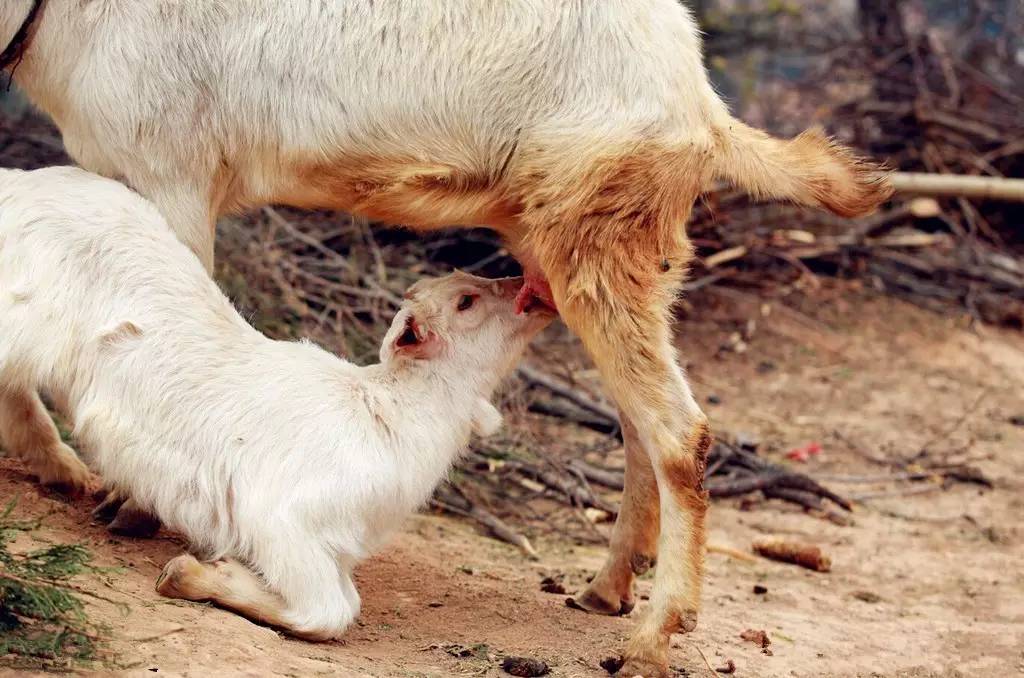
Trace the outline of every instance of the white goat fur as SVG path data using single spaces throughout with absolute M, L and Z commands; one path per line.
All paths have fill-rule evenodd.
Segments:
M 359 599 L 348 575 L 354 563 L 375 549 L 428 495 L 466 444 L 474 426 L 489 433 L 501 419 L 487 400 L 544 319 L 514 315 L 512 299 L 518 283 L 487 281 L 462 274 L 416 284 L 385 341 L 380 366 L 355 367 L 308 342 L 270 341 L 243 321 L 191 252 L 177 240 L 155 208 L 120 184 L 70 167 L 30 171 L 0 170 L 0 391 L 14 394 L 39 387 L 49 390 L 73 420 L 75 437 L 97 471 L 174 529 L 181 531 L 208 559 L 232 558 L 251 565 L 287 604 L 283 616 L 255 615 L 311 637 L 336 636 L 358 613 Z M 394 344 L 412 314 L 438 345 L 438 354 L 428 360 L 410 357 Z M 473 309 L 455 312 L 460 293 L 481 295 Z

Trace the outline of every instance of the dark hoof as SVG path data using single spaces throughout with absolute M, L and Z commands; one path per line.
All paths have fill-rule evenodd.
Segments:
M 108 531 L 116 535 L 140 538 L 152 538 L 161 527 L 160 520 L 145 511 L 129 506 L 127 501 L 117 512 L 112 522 L 107 527 Z
M 116 492 L 108 492 L 104 499 L 92 512 L 92 516 L 96 521 L 104 523 L 109 523 L 114 519 L 125 500 L 123 496 Z
M 605 599 L 598 595 L 593 590 L 589 589 L 575 598 L 567 598 L 565 602 L 567 607 L 593 614 L 598 614 L 606 616 L 623 616 L 628 614 L 635 608 L 635 602 L 631 600 L 621 600 L 614 602 Z

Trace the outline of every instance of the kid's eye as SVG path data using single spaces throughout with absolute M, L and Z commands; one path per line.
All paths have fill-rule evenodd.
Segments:
M 457 311 L 465 311 L 471 308 L 475 301 L 476 296 L 467 294 L 462 296 L 459 301 L 457 307 Z

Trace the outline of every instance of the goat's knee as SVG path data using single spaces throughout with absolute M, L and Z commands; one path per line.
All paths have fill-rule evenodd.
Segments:
M 200 602 L 210 600 L 216 595 L 216 587 L 211 586 L 207 576 L 205 566 L 194 557 L 188 554 L 183 554 L 169 561 L 165 565 L 157 579 L 155 588 L 158 593 L 166 597 Z
M 274 563 L 278 575 L 268 580 L 256 575 L 251 569 L 231 559 L 205 564 L 186 554 L 169 561 L 157 581 L 156 588 L 162 595 L 194 601 L 211 601 L 256 622 L 278 627 L 291 635 L 313 641 L 323 641 L 339 637 L 356 618 L 360 608 L 359 596 L 348 572 L 339 569 L 337 563 L 326 555 L 291 551 L 264 555 L 264 561 Z
M 357 617 L 360 611 L 361 600 L 348 572 L 338 570 L 337 576 L 325 581 L 306 580 L 284 587 L 282 594 L 288 606 L 283 615 L 286 627 L 294 634 L 308 639 L 319 640 L 327 640 L 340 637 Z
M 241 563 L 231 560 L 203 563 L 187 553 L 173 559 L 166 564 L 156 583 L 156 590 L 163 596 L 199 602 L 209 601 L 259 623 L 269 624 L 299 638 L 314 641 L 324 641 L 339 637 L 355 618 L 358 613 L 358 596 L 349 578 L 345 578 L 354 598 L 350 599 L 344 582 L 326 582 L 317 588 L 318 582 L 306 581 L 307 586 L 316 588 L 320 595 L 296 602 L 289 601 Z
M 344 596 L 338 597 L 331 596 L 330 600 L 322 601 L 314 607 L 289 608 L 284 614 L 285 627 L 294 635 L 310 640 L 325 641 L 339 638 L 357 617 L 360 610 L 360 602 L 358 596 L 351 600 Z

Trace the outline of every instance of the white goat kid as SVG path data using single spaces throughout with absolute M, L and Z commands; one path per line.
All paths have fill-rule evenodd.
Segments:
M 429 494 L 467 443 L 472 432 L 493 433 L 501 418 L 487 399 L 517 361 L 530 338 L 553 318 L 542 306 L 517 315 L 514 301 L 522 280 L 491 281 L 461 273 L 413 285 L 382 345 L 380 365 L 357 367 L 313 345 L 268 340 L 240 317 L 188 248 L 179 242 L 152 205 L 120 184 L 70 167 L 30 171 L 0 170 L 0 390 L 21 398 L 39 388 L 51 391 L 73 422 L 76 439 L 99 473 L 186 537 L 211 565 L 183 555 L 168 564 L 157 586 L 161 594 L 214 602 L 313 640 L 338 636 L 359 612 L 359 598 L 350 577 L 352 566 L 378 546 Z M 31 422 L 9 418 L 3 422 L 5 438 L 44 476 L 74 484 L 85 482 L 80 462 L 64 447 L 17 446 L 28 428 L 49 426 L 44 409 L 34 408 Z

